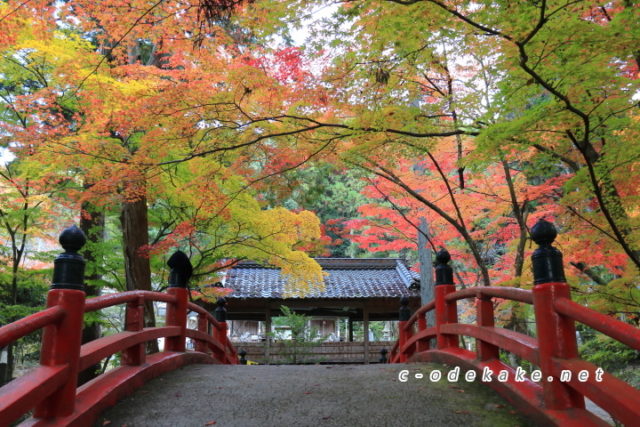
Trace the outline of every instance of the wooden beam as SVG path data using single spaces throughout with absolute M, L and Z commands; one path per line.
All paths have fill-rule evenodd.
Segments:
M 364 364 L 369 364 L 369 313 L 365 307 L 363 310 L 363 320 L 364 342 Z
M 270 335 L 271 331 L 271 310 L 268 306 L 265 311 L 265 358 L 266 364 L 270 364 L 269 360 L 270 358 L 270 345 L 271 339 Z

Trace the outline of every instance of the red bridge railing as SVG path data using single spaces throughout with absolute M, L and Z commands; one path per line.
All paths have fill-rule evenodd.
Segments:
M 575 321 L 580 322 L 635 349 L 640 351 L 640 329 L 573 302 L 570 296 L 570 289 L 564 278 L 561 253 L 551 245 L 557 235 L 553 225 L 541 220 L 531 230 L 532 239 L 541 246 L 532 255 L 535 285 L 533 290 L 497 287 L 477 287 L 456 291 L 453 282 L 448 251 L 440 251 L 437 256 L 435 299 L 410 315 L 407 299 L 401 301 L 399 329 L 399 338 L 391 352 L 389 362 L 394 363 L 434 361 L 459 366 L 475 371 L 477 378 L 500 393 L 515 406 L 535 419 L 542 425 L 580 426 L 609 425 L 585 409 L 585 397 L 590 399 L 616 419 L 626 425 L 638 425 L 640 418 L 640 390 L 605 372 L 600 368 L 580 358 L 577 347 Z M 497 327 L 494 318 L 494 297 L 533 305 L 536 327 L 536 337 Z M 462 324 L 458 322 L 457 301 L 473 299 L 476 309 L 476 324 Z M 524 376 L 523 368 L 515 368 L 500 361 L 500 349 L 514 354 L 539 368 Z M 475 351 L 467 350 L 459 345 L 460 335 L 476 339 Z M 429 326 L 424 315 L 435 309 L 435 324 Z
M 219 299 L 215 317 L 199 306 L 189 302 L 189 293 L 186 284 L 191 274 L 191 265 L 185 254 L 179 251 L 168 260 L 171 271 L 168 292 L 133 291 L 101 296 L 87 300 L 83 290 L 84 261 L 77 251 L 84 245 L 85 237 L 77 227 L 71 227 L 62 233 L 60 241 L 66 252 L 56 258 L 53 283 L 48 294 L 46 309 L 0 328 L 0 349 L 33 332 L 43 328 L 40 365 L 31 371 L 0 388 L 0 426 L 8 425 L 33 409 L 33 417 L 20 425 L 89 426 L 102 411 L 152 378 L 190 363 L 208 363 L 237 364 L 238 360 L 236 352 L 227 337 L 225 299 Z M 85 314 L 126 303 L 125 331 L 80 345 Z M 77 388 L 78 373 L 117 353 L 121 353 L 121 366 L 109 371 Z M 160 327 L 144 327 L 144 304 L 151 301 L 166 303 L 165 325 Z M 165 338 L 164 351 L 146 355 L 146 342 Z M 197 330 L 187 329 L 188 312 L 197 312 Z M 194 341 L 195 351 L 186 351 L 187 337 Z

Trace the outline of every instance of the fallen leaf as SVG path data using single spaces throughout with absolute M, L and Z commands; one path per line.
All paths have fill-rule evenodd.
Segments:
M 104 426 L 110 425 L 112 422 L 109 420 L 104 420 L 102 424 Z
M 306 392 L 303 393 L 305 394 L 310 394 L 313 392 L 308 391 Z
M 205 424 L 203 425 L 208 426 L 214 425 L 218 422 L 216 421 L 210 421 Z

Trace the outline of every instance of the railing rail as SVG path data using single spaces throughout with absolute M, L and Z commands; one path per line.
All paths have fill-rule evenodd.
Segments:
M 138 300 L 138 298 L 142 298 L 146 301 L 162 302 L 174 304 L 176 303 L 176 296 L 174 295 L 150 291 L 137 290 L 133 291 L 127 291 L 114 294 L 109 294 L 87 299 L 85 303 L 85 313 L 96 311 L 125 303 L 133 302 Z
M 10 324 L 0 327 L 0 348 L 5 347 L 21 338 L 49 325 L 58 323 L 65 316 L 65 312 L 60 306 L 54 306 L 30 315 Z
M 170 259 L 171 274 L 167 293 L 137 290 L 87 299 L 83 290 L 84 274 L 84 261 L 77 251 L 83 246 L 85 237 L 77 227 L 71 227 L 61 234 L 60 241 L 65 250 L 55 261 L 53 284 L 49 292 L 46 309 L 0 328 L 0 347 L 4 347 L 33 332 L 43 329 L 40 365 L 28 373 L 12 381 L 0 388 L 0 426 L 13 422 L 33 409 L 34 415 L 26 425 L 90 425 L 100 412 L 118 399 L 124 397 L 148 379 L 188 363 L 213 363 L 236 364 L 238 360 L 236 352 L 227 336 L 225 300 L 219 299 L 215 317 L 199 306 L 189 302 L 189 292 L 186 286 L 192 267 L 186 255 L 178 251 Z M 81 345 L 81 335 L 84 322 L 84 314 L 120 305 L 126 304 L 124 331 Z M 117 353 L 122 354 L 120 367 L 99 376 L 81 387 L 77 387 L 78 373 Z M 145 302 L 166 302 L 165 327 L 144 327 Z M 165 338 L 165 350 L 151 355 L 146 354 L 146 343 Z M 187 312 L 195 312 L 198 316 L 198 330 L 187 330 Z M 195 340 L 195 351 L 186 351 L 187 338 Z
M 640 336 L 638 329 L 626 323 L 610 317 L 589 308 L 576 303 L 567 298 L 559 298 L 554 301 L 554 308 L 558 313 L 588 326 L 632 348 L 640 351 Z
M 399 337 L 390 354 L 389 363 L 435 361 L 458 365 L 485 374 L 488 368 L 494 375 L 490 382 L 482 381 L 497 390 L 521 410 L 537 419 L 539 423 L 567 426 L 606 425 L 603 420 L 585 410 L 585 396 L 608 412 L 615 419 L 627 425 L 635 425 L 640 415 L 640 391 L 592 364 L 580 359 L 578 354 L 574 321 L 580 322 L 636 350 L 640 350 L 640 329 L 571 301 L 569 288 L 564 277 L 561 253 L 551 245 L 556 236 L 555 227 L 542 219 L 532 228 L 531 237 L 541 246 L 532 254 L 535 285 L 532 290 L 502 287 L 475 287 L 456 291 L 449 266 L 450 256 L 445 250 L 437 254 L 435 299 L 410 315 L 405 301 L 401 301 L 399 321 Z M 495 326 L 493 307 L 495 297 L 533 305 L 536 325 L 536 337 Z M 476 309 L 476 324 L 459 324 L 457 314 L 457 301 L 473 298 Z M 512 353 L 538 367 L 525 377 L 524 370 L 507 365 L 500 360 L 500 350 Z M 459 344 L 460 335 L 476 339 L 475 351 L 461 348 Z M 425 314 L 433 309 L 436 313 L 434 325 L 427 325 Z M 503 370 L 507 374 L 501 379 L 496 375 Z

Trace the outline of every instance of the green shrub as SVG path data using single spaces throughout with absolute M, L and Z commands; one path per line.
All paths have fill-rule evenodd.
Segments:
M 640 356 L 639 352 L 626 346 L 618 341 L 603 335 L 599 334 L 587 340 L 580 347 L 580 353 L 582 358 L 610 372 L 622 369 L 635 362 L 640 362 Z

